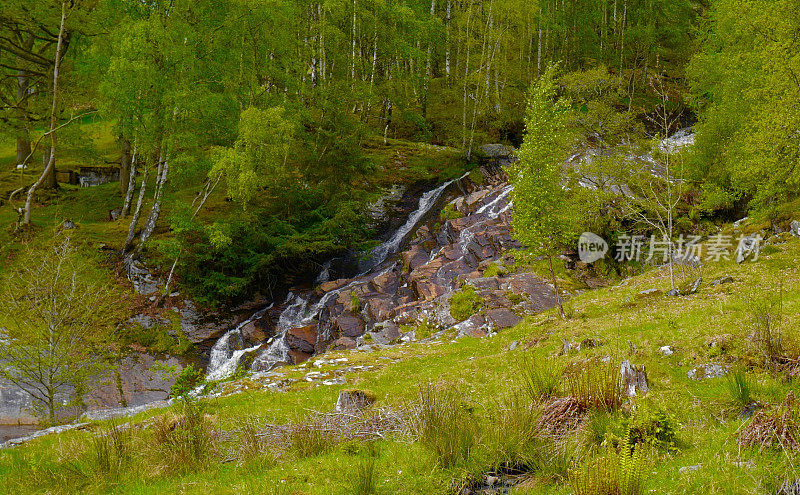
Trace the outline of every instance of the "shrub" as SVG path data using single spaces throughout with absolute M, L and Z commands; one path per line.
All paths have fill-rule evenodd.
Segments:
M 621 379 L 618 366 L 612 362 L 604 363 L 596 361 L 589 361 L 582 363 L 574 363 L 566 369 L 567 387 L 569 395 L 575 398 L 586 408 L 595 409 L 616 410 L 623 402 Z
M 492 262 L 486 269 L 483 274 L 483 277 L 487 278 L 503 276 L 508 272 L 507 268 L 500 264 L 496 262 Z
M 548 399 L 556 394 L 560 386 L 562 378 L 562 370 L 556 360 L 547 358 L 536 360 L 532 358 L 524 357 L 520 361 L 518 367 L 518 374 L 522 389 L 529 397 L 532 401 L 540 401 Z
M 461 290 L 452 294 L 450 301 L 450 315 L 457 321 L 461 321 L 465 320 L 480 310 L 484 302 L 480 295 L 476 294 L 474 287 L 466 284 Z
M 355 291 L 350 291 L 350 299 L 349 308 L 351 312 L 356 313 L 361 310 L 361 304 L 358 295 Z
M 170 389 L 171 396 L 177 398 L 183 397 L 193 390 L 203 382 L 203 371 L 197 367 L 190 363 L 178 373 L 175 381 Z
M 676 418 L 661 407 L 653 402 L 647 397 L 638 401 L 630 414 L 619 414 L 615 416 L 610 416 L 603 439 L 604 444 L 615 447 L 622 444 L 626 435 L 627 435 L 632 446 L 648 445 L 667 452 L 673 452 L 677 450 L 677 432 L 680 426 Z
M 457 389 L 443 385 L 439 386 L 429 385 L 421 390 L 419 396 L 419 413 L 414 429 L 418 441 L 436 454 L 441 468 L 448 468 L 461 464 L 468 460 L 479 439 L 479 430 L 471 411 L 462 401 L 462 394 Z

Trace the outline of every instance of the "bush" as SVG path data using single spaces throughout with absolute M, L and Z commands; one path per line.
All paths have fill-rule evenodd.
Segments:
M 173 384 L 170 389 L 170 396 L 177 398 L 184 397 L 203 382 L 203 371 L 190 363 L 179 372 L 174 383 Z
M 637 402 L 631 414 L 623 414 L 610 417 L 611 421 L 606 430 L 603 441 L 607 445 L 617 447 L 623 443 L 626 435 L 632 446 L 648 445 L 660 450 L 670 452 L 677 452 L 677 432 L 681 425 L 674 416 L 648 398 L 644 398 Z
M 483 306 L 484 300 L 475 291 L 474 287 L 466 284 L 461 290 L 452 294 L 450 301 L 450 315 L 457 321 L 461 321 L 465 320 L 477 312 Z
M 421 390 L 419 396 L 419 413 L 414 429 L 418 441 L 436 454 L 440 467 L 445 469 L 466 463 L 478 441 L 479 431 L 476 421 L 467 405 L 462 402 L 462 393 L 451 386 L 438 386 L 430 385 Z
M 505 275 L 508 271 L 506 267 L 497 262 L 492 262 L 486 269 L 483 274 L 484 278 L 496 277 Z
M 205 404 L 195 399 L 183 398 L 180 403 L 181 412 L 177 415 L 165 415 L 159 416 L 153 421 L 154 437 L 157 446 L 167 460 L 171 468 L 182 471 L 194 468 L 206 461 L 215 447 L 216 437 L 212 422 L 205 412 Z
M 440 214 L 440 218 L 443 222 L 448 220 L 452 220 L 460 218 L 463 216 L 455 207 L 452 203 L 448 203 L 441 211 Z

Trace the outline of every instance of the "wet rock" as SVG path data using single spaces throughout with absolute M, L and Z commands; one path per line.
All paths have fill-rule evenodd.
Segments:
M 334 410 L 339 413 L 358 413 L 372 406 L 376 400 L 375 394 L 370 391 L 354 389 L 348 389 L 340 391 L 337 402 Z
M 318 289 L 318 293 L 324 294 L 332 291 L 337 290 L 343 287 L 348 283 L 348 279 L 339 279 L 337 280 L 329 281 L 319 284 Z
M 711 363 L 697 366 L 686 373 L 688 378 L 694 380 L 698 380 L 722 377 L 727 373 L 724 367 L 715 363 Z
M 265 340 L 271 336 L 268 333 L 269 329 L 265 323 L 261 320 L 253 320 L 241 327 L 241 335 L 244 340 L 252 345 Z
M 414 270 L 421 266 L 425 265 L 429 260 L 429 253 L 420 245 L 416 245 L 401 253 L 401 259 L 404 267 L 405 267 L 409 270 Z
M 379 344 L 387 345 L 395 343 L 401 336 L 398 325 L 392 322 L 387 321 L 376 324 L 372 329 L 370 333 L 371 336 L 374 341 Z
M 485 312 L 486 319 L 492 324 L 495 329 L 500 329 L 512 327 L 523 321 L 516 313 L 508 309 L 500 308 L 502 309 L 497 309 L 489 310 Z
M 183 333 L 191 342 L 197 344 L 221 337 L 226 331 L 237 324 L 236 315 L 231 314 L 224 316 L 215 313 L 205 314 L 197 308 L 195 304 L 190 300 L 186 300 L 182 308 L 178 311 L 180 316 L 180 326 Z
M 309 354 L 313 354 L 317 340 L 317 333 L 315 324 L 303 327 L 290 329 L 286 331 L 286 342 L 291 350 Z
M 392 294 L 398 289 L 399 283 L 399 278 L 397 272 L 391 271 L 374 277 L 370 282 L 370 284 L 375 292 L 386 294 Z
M 626 360 L 621 363 L 620 370 L 622 387 L 628 397 L 632 397 L 637 395 L 637 391 L 644 394 L 648 392 L 649 388 L 645 366 L 639 366 L 633 365 L 630 361 Z

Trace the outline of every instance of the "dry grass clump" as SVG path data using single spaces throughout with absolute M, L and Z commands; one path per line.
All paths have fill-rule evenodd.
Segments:
M 771 447 L 776 447 L 788 450 L 796 450 L 800 445 L 800 415 L 795 406 L 795 394 L 790 390 L 780 407 L 761 410 L 755 413 L 748 424 L 741 431 L 739 437 L 739 444 L 745 446 L 757 446 L 761 449 Z
M 283 425 L 267 424 L 256 436 L 263 442 L 261 445 L 276 453 L 292 453 L 299 457 L 307 457 L 321 454 L 344 442 L 357 440 L 364 441 L 379 439 L 391 434 L 406 434 L 409 430 L 406 419 L 407 415 L 405 411 L 388 408 L 374 408 L 361 413 L 327 413 L 315 412 L 306 420 Z
M 579 427 L 586 416 L 587 410 L 586 404 L 579 399 L 571 396 L 554 398 L 546 402 L 542 407 L 541 414 L 538 420 L 538 427 L 546 434 L 558 438 L 562 438 L 575 431 Z
M 181 408 L 181 412 L 177 414 L 166 414 L 155 418 L 152 424 L 153 437 L 157 448 L 163 455 L 170 469 L 181 471 L 196 467 L 209 459 L 216 448 L 219 435 L 215 425 L 215 419 L 205 412 L 205 403 L 194 400 L 183 400 Z
M 606 363 L 593 360 L 571 364 L 565 371 L 568 395 L 577 400 L 585 409 L 593 409 L 616 410 L 623 404 L 623 393 L 619 366 L 611 361 Z

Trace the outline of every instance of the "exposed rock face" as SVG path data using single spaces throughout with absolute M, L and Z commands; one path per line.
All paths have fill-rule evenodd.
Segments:
M 266 354 L 286 357 L 279 349 L 286 349 L 293 363 L 325 350 L 351 348 L 365 336 L 364 343 L 388 345 L 411 337 L 410 329 L 401 330 L 402 326 L 424 326 L 427 330 L 419 335 L 426 335 L 450 329 L 458 336 L 484 336 L 500 329 L 513 326 L 521 321 L 520 314 L 534 313 L 555 306 L 555 297 L 550 284 L 531 273 L 507 273 L 506 269 L 496 270 L 497 276 L 483 278 L 483 274 L 492 263 L 501 262 L 504 254 L 520 246 L 510 233 L 511 189 L 502 170 L 488 166 L 481 169 L 484 177 L 479 186 L 465 179 L 454 182 L 463 194 L 450 201 L 454 209 L 464 216 L 441 221 L 438 214 L 447 199 L 442 186 L 421 196 L 418 209 L 398 231 L 408 237 L 397 255 L 383 256 L 394 248 L 385 244 L 375 249 L 381 256 L 372 256 L 374 265 L 356 278 L 320 282 L 314 290 L 289 294 L 278 315 L 273 313 L 274 333 L 263 332 L 266 351 L 255 361 L 262 366 Z M 450 296 L 464 284 L 472 285 L 483 302 L 478 313 L 458 323 L 450 314 Z M 496 147 L 484 151 L 502 165 L 514 158 L 508 149 Z M 240 345 L 249 346 L 263 334 L 246 324 L 240 331 L 245 341 Z M 399 242 L 397 235 L 390 242 Z

